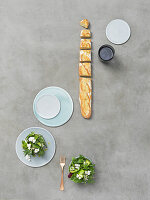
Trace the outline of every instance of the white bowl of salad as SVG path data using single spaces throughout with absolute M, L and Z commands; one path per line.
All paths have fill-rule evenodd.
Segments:
M 77 156 L 79 157 L 73 157 L 71 162 L 69 166 L 69 171 L 68 178 L 70 178 L 73 182 L 78 183 L 93 183 L 94 181 L 95 165 L 87 158 L 82 155 Z

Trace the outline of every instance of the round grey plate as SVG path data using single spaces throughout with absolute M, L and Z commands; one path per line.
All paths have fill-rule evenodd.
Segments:
M 119 19 L 116 19 L 112 21 L 107 25 L 106 30 L 106 35 L 109 41 L 115 44 L 122 44 L 126 42 L 127 42 L 130 37 L 131 33 L 130 27 L 129 27 L 128 23 L 123 20 Z
M 19 159 L 25 164 L 31 167 L 40 167 L 46 165 L 53 157 L 55 153 L 55 141 L 53 137 L 50 132 L 43 128 L 37 127 L 32 127 L 23 131 L 18 137 L 16 141 L 16 152 Z M 37 156 L 35 157 L 31 156 L 31 161 L 26 160 L 26 159 L 23 152 L 22 144 L 22 140 L 23 140 L 28 136 L 26 135 L 31 134 L 29 133 L 34 132 L 38 134 L 41 134 L 44 138 L 48 148 L 47 152 L 46 150 L 44 156 L 39 157 Z
M 60 109 L 60 102 L 56 96 L 52 95 L 44 95 L 40 97 L 37 102 L 36 106 L 36 110 L 37 112 L 42 118 L 49 119 L 53 118 L 59 113 Z

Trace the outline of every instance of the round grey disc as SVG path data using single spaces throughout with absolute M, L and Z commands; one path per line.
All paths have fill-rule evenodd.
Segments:
M 109 41 L 115 44 L 122 44 L 126 42 L 127 42 L 130 37 L 131 31 L 129 26 L 128 23 L 123 20 L 119 19 L 114 19 L 116 20 L 113 20 L 107 25 L 106 30 L 106 35 Z
M 37 112 L 42 118 L 49 119 L 53 118 L 59 113 L 60 109 L 60 102 L 56 96 L 52 95 L 44 95 L 42 96 L 41 96 L 37 102 L 36 107 Z

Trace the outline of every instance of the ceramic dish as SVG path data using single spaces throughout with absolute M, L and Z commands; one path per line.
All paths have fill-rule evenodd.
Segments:
M 44 95 L 42 96 L 38 99 L 38 100 L 36 104 L 36 108 L 37 114 L 41 117 L 46 119 L 50 119 L 56 117 L 58 114 L 60 110 L 60 103 L 57 97 L 53 95 Z
M 129 26 L 128 23 L 123 20 L 119 19 L 114 19 L 116 20 L 113 20 L 107 25 L 106 30 L 106 35 L 109 41 L 115 44 L 123 44 L 128 41 L 128 40 L 130 37 L 131 31 Z
M 50 162 L 53 157 L 55 153 L 55 141 L 53 137 L 50 132 L 49 132 L 45 129 L 38 127 L 31 127 L 21 132 L 21 133 L 18 137 L 16 141 L 16 152 L 19 159 L 25 164 L 31 167 L 40 167 L 45 165 Z M 25 157 L 23 151 L 22 144 L 22 140 L 26 140 L 24 139 L 32 132 L 34 132 L 38 134 L 41 134 L 45 140 L 45 141 L 47 145 L 47 152 L 46 150 L 44 156 L 38 157 L 39 156 L 33 157 L 32 157 L 31 161 L 28 161 Z
M 33 111 L 36 118 L 43 124 L 47 126 L 56 127 L 62 125 L 68 121 L 71 117 L 73 112 L 73 103 L 72 99 L 66 90 L 63 89 L 58 87 L 47 87 L 40 91 L 36 96 L 33 103 Z M 45 119 L 41 117 L 37 114 L 36 107 L 37 102 L 42 95 L 55 95 L 58 99 L 60 102 L 60 111 L 57 116 L 51 119 Z

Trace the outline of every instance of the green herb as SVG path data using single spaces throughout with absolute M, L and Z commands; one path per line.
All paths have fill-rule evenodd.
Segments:
M 86 158 L 82 155 L 80 155 L 80 156 L 76 158 L 74 157 L 73 156 L 72 161 L 69 167 L 69 171 L 71 175 L 67 176 L 70 178 L 71 176 L 71 180 L 75 182 L 76 183 L 92 183 L 94 182 L 93 178 L 94 178 L 93 176 L 95 172 L 95 170 L 94 166 L 95 166 L 90 160 Z
M 34 156 L 38 155 L 39 156 L 43 156 L 45 153 L 46 148 L 47 150 L 47 145 L 42 135 L 38 134 L 36 134 L 33 132 L 32 132 L 25 138 L 26 139 L 22 141 L 22 145 L 23 151 L 25 156 L 29 155 L 30 156 Z

